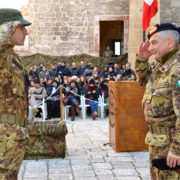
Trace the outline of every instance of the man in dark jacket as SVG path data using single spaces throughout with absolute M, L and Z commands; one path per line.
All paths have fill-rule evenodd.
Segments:
M 73 76 L 75 75 L 76 77 L 78 75 L 78 71 L 79 69 L 77 67 L 75 62 L 72 63 L 72 68 L 70 70 L 70 75 Z
M 85 70 L 86 70 L 86 67 L 84 65 L 84 61 L 81 61 L 80 66 L 78 70 L 78 74 L 79 76 L 83 75 Z
M 67 76 L 69 75 L 69 70 L 66 66 L 65 62 L 61 62 L 60 66 L 57 67 L 57 70 L 56 75 Z

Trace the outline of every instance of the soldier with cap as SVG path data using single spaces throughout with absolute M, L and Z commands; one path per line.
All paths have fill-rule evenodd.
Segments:
M 142 103 L 144 111 L 145 119 L 147 121 L 149 130 L 146 136 L 145 142 L 148 146 L 150 157 L 150 171 L 152 180 L 176 180 L 180 179 L 180 175 L 174 170 L 160 170 L 152 166 L 152 159 L 166 158 L 167 166 L 171 168 L 180 165 L 180 53 L 178 48 L 179 40 L 179 30 L 173 25 L 168 23 L 166 24 L 158 24 L 153 26 L 150 30 L 148 34 L 148 39 L 145 43 L 141 43 L 136 60 L 135 68 L 139 84 L 146 87 Z M 153 55 L 156 61 L 158 61 L 157 65 L 151 68 L 148 62 L 149 57 Z
M 26 130 L 26 126 L 28 113 L 28 107 L 27 84 L 25 80 L 25 71 L 20 59 L 17 54 L 12 50 L 15 45 L 23 46 L 24 44 L 25 37 L 28 33 L 25 27 L 31 24 L 31 23 L 24 19 L 20 11 L 13 9 L 0 9 L 0 180 L 17 180 L 18 172 L 24 156 L 25 148 L 26 143 L 28 138 L 28 134 Z

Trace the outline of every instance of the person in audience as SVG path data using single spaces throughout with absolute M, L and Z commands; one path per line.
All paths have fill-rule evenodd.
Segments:
M 88 63 L 87 66 L 87 68 L 84 72 L 83 76 L 87 77 L 88 79 L 92 74 L 92 69 L 93 71 L 92 63 Z
M 122 76 L 127 78 L 131 76 L 131 74 L 135 74 L 134 71 L 130 68 L 130 64 L 128 62 L 126 65 L 126 68 L 122 75 Z
M 118 64 L 116 62 L 114 65 L 114 75 L 117 76 L 117 74 L 120 74 L 120 69 L 118 68 Z
M 61 75 L 62 77 L 67 76 L 69 76 L 70 72 L 69 74 L 69 70 L 66 66 L 65 62 L 61 62 L 61 63 L 57 68 L 56 76 L 57 75 Z
M 36 113 L 40 113 L 40 111 L 37 106 L 38 104 L 42 102 L 43 98 L 45 98 L 47 96 L 45 88 L 41 86 L 40 81 L 41 80 L 38 79 L 34 80 L 34 87 L 30 88 L 28 94 L 30 107 L 29 112 L 29 118 L 30 116 L 29 120 L 34 120 Z
M 115 74 L 112 66 L 110 66 L 108 71 L 108 75 L 112 76 L 111 77 L 115 76 Z
M 110 46 L 107 46 L 106 49 L 103 54 L 103 57 L 108 58 L 112 57 L 113 56 L 113 52 L 111 51 Z
M 78 76 L 78 71 L 79 69 L 77 67 L 75 62 L 72 63 L 72 68 L 70 70 L 70 75 L 73 76 Z
M 85 95 L 86 81 L 85 77 L 84 76 L 80 76 L 79 83 L 80 95 Z
M 90 106 L 92 113 L 92 119 L 95 120 L 98 116 L 98 103 L 99 93 L 100 95 L 99 90 L 97 86 L 95 86 L 95 82 L 94 79 L 90 79 L 86 88 L 85 92 L 85 96 L 88 100 L 86 101 Z
M 39 78 L 43 78 L 46 82 L 47 79 L 50 79 L 50 74 L 48 70 L 47 70 L 45 66 L 44 67 L 43 65 L 42 70 L 39 74 Z
M 65 98 L 63 99 L 68 99 L 68 101 L 64 102 L 64 105 L 66 105 L 66 103 L 70 104 L 71 106 L 71 120 L 74 121 L 75 119 L 76 109 L 80 110 L 79 101 L 79 96 L 78 98 L 79 92 L 79 88 L 77 82 L 74 80 L 70 80 L 72 81 L 68 84 L 70 85 L 68 86 L 66 91 L 65 92 Z
M 105 65 L 103 68 L 103 70 L 100 74 L 101 77 L 106 78 L 107 78 L 108 74 L 108 65 Z
M 38 77 L 40 72 L 41 72 L 44 65 L 44 62 L 41 62 L 39 68 L 37 69 L 38 75 Z
M 52 65 L 51 68 L 50 72 L 48 73 L 50 73 L 50 77 L 53 78 L 55 78 L 57 70 L 56 67 L 56 65 Z
M 30 79 L 33 79 L 31 80 L 39 78 L 38 73 L 37 66 L 35 64 L 31 69 L 29 73 Z
M 54 79 L 51 83 L 51 84 L 47 89 L 46 91 L 49 98 L 48 98 L 46 102 L 47 104 L 47 116 L 46 120 L 48 120 L 52 118 L 53 117 L 60 117 L 60 87 L 58 90 L 58 85 L 59 83 L 55 80 Z M 52 97 L 49 97 L 50 96 Z
M 100 84 L 100 93 L 103 97 L 104 95 L 104 103 L 107 104 L 108 104 L 108 80 L 104 79 Z M 105 106 L 105 112 L 106 110 L 105 114 L 108 115 L 108 106 Z
M 92 71 L 92 77 L 93 75 L 94 79 L 98 79 L 99 78 L 99 74 L 98 69 L 97 67 L 94 67 Z
M 85 70 L 86 70 L 86 68 L 84 64 L 84 61 L 81 61 L 80 64 L 80 66 L 78 70 L 78 75 L 81 76 L 83 75 Z

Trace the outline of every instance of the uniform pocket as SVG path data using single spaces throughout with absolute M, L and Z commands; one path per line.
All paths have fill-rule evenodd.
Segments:
M 163 135 L 153 134 L 150 132 L 148 132 L 145 139 L 145 143 L 151 146 L 162 147 L 169 146 L 170 144 L 170 140 L 168 135 Z

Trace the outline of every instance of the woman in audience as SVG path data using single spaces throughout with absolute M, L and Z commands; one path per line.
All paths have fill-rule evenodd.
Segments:
M 88 99 L 87 102 L 90 106 L 92 111 L 92 116 L 93 120 L 97 119 L 95 118 L 98 117 L 98 102 L 99 94 L 99 90 L 97 86 L 95 86 L 95 82 L 94 79 L 90 79 L 88 84 L 86 88 L 85 95 L 86 98 Z
M 65 106 L 67 102 L 69 104 L 71 105 L 71 120 L 74 121 L 75 119 L 76 109 L 80 110 L 78 109 L 80 109 L 79 104 L 79 88 L 77 82 L 75 80 L 71 80 L 71 81 L 65 92 L 64 103 Z

